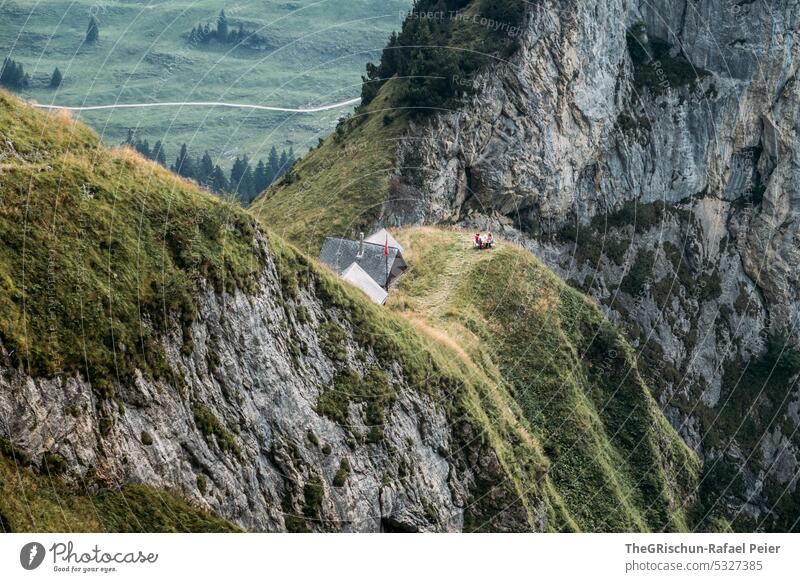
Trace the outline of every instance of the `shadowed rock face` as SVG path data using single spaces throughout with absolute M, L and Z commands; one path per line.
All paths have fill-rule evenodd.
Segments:
M 738 459 L 736 434 L 722 435 L 726 443 L 709 444 L 706 432 L 717 430 L 709 419 L 701 423 L 694 403 L 718 411 L 738 395 L 732 367 L 763 354 L 769 333 L 797 341 L 800 307 L 797 277 L 800 199 L 800 90 L 797 80 L 800 5 L 795 1 L 735 3 L 718 0 L 666 2 L 610 2 L 541 2 L 532 8 L 519 52 L 474 80 L 478 92 L 462 109 L 416 124 L 397 151 L 397 163 L 382 221 L 389 224 L 453 222 L 499 231 L 529 247 L 561 275 L 600 299 L 613 319 L 635 326 L 634 338 L 644 355 L 656 348 L 660 355 L 640 362 L 664 408 L 689 443 L 710 459 L 729 458 L 743 473 L 746 486 L 726 500 L 732 509 L 756 521 L 768 518 L 773 504 L 763 487 L 766 478 L 786 497 L 797 496 L 798 420 L 791 412 L 800 398 L 793 384 L 753 391 L 752 399 L 786 403 L 774 420 L 768 415 L 758 418 L 758 431 L 779 448 L 761 442 Z M 636 45 L 647 46 L 651 58 L 631 58 Z M 625 284 L 626 277 L 640 277 L 637 284 Z

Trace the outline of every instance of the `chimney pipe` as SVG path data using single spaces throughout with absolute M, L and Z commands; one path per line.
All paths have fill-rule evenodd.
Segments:
M 359 258 L 363 257 L 364 247 L 364 233 L 360 231 L 360 240 L 359 245 L 358 258 Z

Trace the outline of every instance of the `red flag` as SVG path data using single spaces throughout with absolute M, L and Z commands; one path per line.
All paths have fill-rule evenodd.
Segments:
M 386 265 L 386 272 L 385 289 L 388 291 L 389 278 L 390 274 L 388 258 L 389 251 L 388 242 L 388 233 L 386 239 L 384 250 L 384 254 Z

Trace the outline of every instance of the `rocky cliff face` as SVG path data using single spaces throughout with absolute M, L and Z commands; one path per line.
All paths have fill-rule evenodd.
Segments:
M 452 422 L 433 379 L 427 386 L 412 385 L 406 368 L 360 345 L 348 313 L 322 300 L 310 285 L 289 293 L 280 282 L 291 274 L 278 271 L 268 241 L 261 235 L 255 243 L 264 263 L 256 293 L 217 293 L 208 287 L 197 297 L 197 316 L 190 329 L 191 351 L 176 319 L 164 343 L 168 363 L 175 373 L 173 381 L 147 379 L 137 371 L 135 383 L 117 383 L 113 400 L 100 398 L 91 384 L 79 377 L 35 378 L 7 365 L 0 370 L 0 431 L 35 460 L 46 454 L 64 459 L 69 480 L 80 487 L 113 487 L 128 483 L 144 483 L 169 489 L 253 531 L 414 531 L 463 529 L 465 510 L 480 520 L 480 507 L 487 500 L 471 499 L 477 479 L 500 483 L 492 501 L 503 501 L 502 471 L 491 448 L 483 444 L 476 428 L 465 417 Z M 530 521 L 524 509 L 512 509 L 501 515 L 486 516 L 496 528 L 521 531 L 545 527 Z M 337 380 L 345 369 L 364 376 L 362 398 L 345 393 L 347 386 Z M 367 378 L 383 383 L 382 392 L 366 393 Z M 322 414 L 322 401 L 330 406 Z
M 800 3 L 788 0 L 771 3 L 721 1 L 636 2 L 608 1 L 543 1 L 532 6 L 518 53 L 473 80 L 477 92 L 461 110 L 417 122 L 397 149 L 397 165 L 382 220 L 389 224 L 452 222 L 494 229 L 525 244 L 565 278 L 599 298 L 613 318 L 628 325 L 661 404 L 685 438 L 706 460 L 708 483 L 714 481 L 717 492 L 708 515 L 722 507 L 739 526 L 793 527 L 779 515 L 798 505 L 798 392 L 794 371 L 775 361 L 784 374 L 760 373 L 755 363 L 766 364 L 770 334 L 780 339 L 782 358 L 797 344 L 800 303 L 797 275 L 800 198 L 799 86 L 797 80 Z M 711 473 L 716 465 L 730 467 L 724 478 Z

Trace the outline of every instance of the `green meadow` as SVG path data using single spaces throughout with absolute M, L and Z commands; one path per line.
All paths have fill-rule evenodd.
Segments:
M 173 1 L 143 0 L 88 0 L 0 1 L 0 54 L 22 64 L 31 77 L 30 88 L 16 91 L 22 98 L 40 103 L 71 106 L 155 102 L 218 101 L 301 108 L 343 101 L 360 95 L 360 78 L 366 62 L 377 58 L 389 34 L 400 26 L 400 14 L 411 6 L 411 0 L 269 0 L 229 2 L 222 0 Z M 279 150 L 292 146 L 300 154 L 326 135 L 351 108 L 304 114 L 211 108 L 185 107 L 94 111 L 77 114 L 100 134 L 104 142 L 113 145 L 123 142 L 130 128 L 153 145 L 158 139 L 164 143 L 169 163 L 174 161 L 181 143 L 187 143 L 194 157 L 209 149 L 216 162 L 226 167 L 238 154 L 263 159 L 274 144 Z M 206 22 L 213 27 L 220 9 L 225 10 L 231 31 L 242 25 L 246 32 L 256 32 L 262 41 L 256 46 L 246 47 L 214 42 L 204 45 L 190 44 L 188 36 L 194 26 Z M 84 42 L 87 25 L 92 14 L 99 22 L 100 40 L 93 45 Z M 50 75 L 57 66 L 65 78 L 58 89 L 49 88 Z

